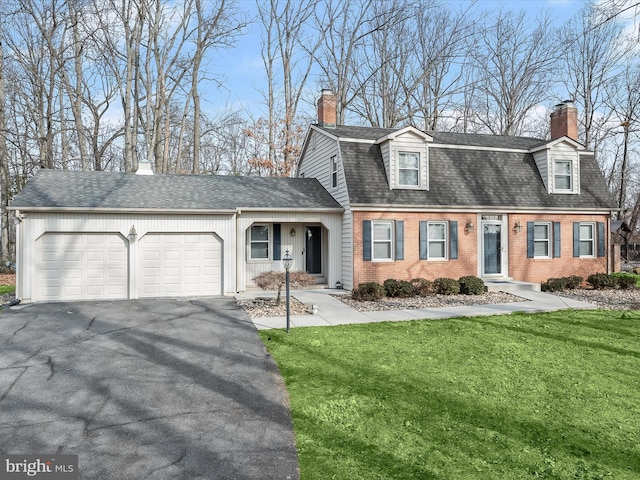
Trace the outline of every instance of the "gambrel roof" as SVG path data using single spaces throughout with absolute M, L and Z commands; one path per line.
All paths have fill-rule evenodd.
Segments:
M 425 207 L 534 209 L 538 208 L 570 210 L 611 210 L 616 208 L 594 156 L 580 148 L 580 195 L 548 194 L 531 152 L 550 142 L 542 139 L 522 137 L 434 132 L 425 132 L 434 140 L 428 144 L 429 190 L 390 189 L 384 165 L 382 151 L 376 140 L 390 134 L 394 129 L 339 126 L 335 128 L 328 128 L 315 125 L 317 129 L 339 141 L 339 147 L 350 203 L 354 205 Z M 573 140 L 567 139 L 573 145 L 577 145 Z

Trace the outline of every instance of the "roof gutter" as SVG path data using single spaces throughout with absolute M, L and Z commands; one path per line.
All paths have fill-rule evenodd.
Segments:
M 84 213 L 88 212 L 95 213 L 107 213 L 160 214 L 235 214 L 238 209 L 172 209 L 150 208 L 112 208 L 90 207 L 41 207 L 9 206 L 7 210 L 12 210 L 26 212 L 48 212 L 53 213 L 57 212 L 72 213 Z
M 351 211 L 371 212 L 376 211 L 386 211 L 401 212 L 405 211 L 426 212 L 483 213 L 491 213 L 502 212 L 507 213 L 511 212 L 541 214 L 552 212 L 557 214 L 594 213 L 611 213 L 611 207 L 574 208 L 568 209 L 565 207 L 549 207 L 543 208 L 521 207 L 497 206 L 461 206 L 455 207 L 415 205 L 395 205 L 383 204 L 379 205 L 363 204 L 351 204 Z

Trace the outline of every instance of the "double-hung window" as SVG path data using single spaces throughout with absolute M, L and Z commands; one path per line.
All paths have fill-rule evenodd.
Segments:
M 270 260 L 269 247 L 269 225 L 253 225 L 250 229 L 250 260 Z
M 372 259 L 375 261 L 388 261 L 393 260 L 393 222 L 389 221 L 371 221 L 372 233 Z
M 337 157 L 332 155 L 330 163 L 331 169 L 331 184 L 332 188 L 333 188 L 337 187 L 338 183 L 338 170 Z
M 550 223 L 534 223 L 534 258 L 551 258 L 551 227 Z
M 595 231 L 594 224 L 590 223 L 580 223 L 579 228 L 579 251 L 580 257 L 595 257 Z
M 442 260 L 447 258 L 447 250 L 446 246 L 447 242 L 447 222 L 433 222 L 429 221 L 427 225 L 428 232 L 427 253 L 428 259 L 438 259 Z
M 417 152 L 398 152 L 398 185 L 403 186 L 420 186 L 420 154 Z
M 567 160 L 556 160 L 554 163 L 554 191 L 570 191 L 573 189 L 572 174 L 572 162 Z

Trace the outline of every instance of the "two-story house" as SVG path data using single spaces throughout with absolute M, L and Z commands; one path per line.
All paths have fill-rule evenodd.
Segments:
M 578 275 L 585 277 L 592 273 L 610 271 L 612 267 L 609 252 L 609 222 L 615 206 L 593 154 L 577 142 L 577 109 L 569 104 L 560 104 L 551 115 L 551 140 L 519 137 L 422 131 L 412 127 L 392 129 L 336 125 L 336 102 L 331 91 L 323 90 L 318 106 L 318 123 L 310 126 L 297 166 L 297 176 L 316 178 L 344 209 L 342 220 L 341 263 L 342 281 L 347 289 L 368 281 L 381 282 L 389 278 L 401 279 L 451 277 L 474 275 L 487 279 L 511 279 L 530 282 L 540 282 L 555 276 Z

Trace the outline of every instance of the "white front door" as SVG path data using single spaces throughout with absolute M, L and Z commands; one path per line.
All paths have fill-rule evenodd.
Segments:
M 481 218 L 480 239 L 481 249 L 481 277 L 502 277 L 507 276 L 507 241 L 505 233 L 507 229 L 505 221 L 507 215 L 483 215 Z

